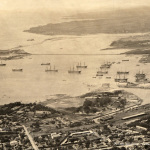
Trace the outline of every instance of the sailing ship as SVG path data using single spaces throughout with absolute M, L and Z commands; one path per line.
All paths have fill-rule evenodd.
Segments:
M 142 72 L 139 71 L 139 73 L 136 73 L 135 78 L 137 79 L 134 81 L 139 82 L 143 82 L 147 81 L 146 74 Z
M 83 66 L 81 63 L 82 62 L 78 63 L 79 64 L 75 67 L 77 68 L 87 68 L 87 64 L 86 66 L 84 62 Z
M 110 68 L 112 64 L 113 63 L 108 62 L 103 64 L 102 64 L 100 68 L 102 69 L 103 68 Z
M 125 77 L 125 73 L 123 77 L 121 76 L 119 75 L 121 74 L 116 74 L 119 76 L 116 76 L 115 80 L 114 78 L 115 82 L 125 83 L 128 82 L 128 78 Z
M 2 62 L 1 60 L 0 66 L 6 66 L 6 64 L 2 63 Z
M 22 69 L 12 69 L 12 71 L 16 71 L 21 72 L 24 70 Z
M 99 68 L 102 70 L 97 71 L 97 74 L 108 74 L 108 71 L 106 69 L 108 68 Z
M 51 65 L 50 67 L 45 69 L 45 72 L 59 72 L 57 71 L 59 70 L 55 69 L 55 65 L 53 69 L 51 69 Z
M 71 67 L 69 71 L 68 69 L 68 73 L 72 73 L 79 74 L 82 72 L 79 70 L 75 70 L 73 66 L 72 70 Z
M 40 65 L 50 65 L 50 63 L 43 63 Z
M 103 76 L 103 74 L 101 73 L 97 73 L 96 76 Z

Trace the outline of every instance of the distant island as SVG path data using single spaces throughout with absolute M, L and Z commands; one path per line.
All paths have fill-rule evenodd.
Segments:
M 32 54 L 28 53 L 21 49 L 19 49 L 15 48 L 17 49 L 5 50 L 0 50 L 0 60 L 6 60 L 19 59 L 23 58 L 25 56 L 30 55 Z
M 37 34 L 50 35 L 81 35 L 94 34 L 105 33 L 109 34 L 128 33 L 145 33 L 150 31 L 150 17 L 149 12 L 150 8 L 148 7 L 144 7 L 146 8 L 138 8 L 138 11 L 134 9 L 129 9 L 113 11 L 95 13 L 79 14 L 75 16 L 69 16 L 70 20 L 66 18 L 66 21 L 59 23 L 50 23 L 48 24 L 35 27 L 31 27 L 30 29 L 23 31 Z
M 132 36 L 125 38 L 120 39 L 116 41 L 113 41 L 110 46 L 113 47 L 109 49 L 109 48 L 106 50 L 117 49 L 132 49 L 126 52 L 121 54 L 129 54 L 142 55 L 146 55 L 141 58 L 140 62 L 145 63 L 150 63 L 150 35 L 148 32 L 147 34 L 139 35 Z

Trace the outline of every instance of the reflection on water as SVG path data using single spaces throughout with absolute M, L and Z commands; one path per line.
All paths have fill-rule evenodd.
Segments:
M 117 88 L 117 84 L 113 81 L 117 71 L 130 71 L 129 80 L 134 82 L 134 76 L 137 71 L 140 71 L 136 65 L 138 61 L 134 56 L 129 58 L 130 62 L 122 62 L 122 58 L 123 59 L 127 57 L 124 55 L 65 55 L 33 55 L 19 60 L 6 61 L 7 64 L 6 67 L 0 67 L 0 75 L 1 99 L 1 103 L 6 103 L 20 100 L 24 102 L 42 101 L 50 97 L 55 94 L 65 94 L 73 96 L 80 95 L 87 92 L 101 87 L 102 83 L 111 83 L 111 87 Z M 96 77 L 96 72 L 102 63 L 107 62 L 107 61 L 116 62 L 120 61 L 121 65 L 116 63 L 112 65 L 111 69 L 108 70 L 108 75 L 101 77 Z M 68 71 L 71 66 L 76 66 L 79 62 L 86 63 L 88 67 L 81 70 L 81 74 L 68 74 Z M 50 62 L 52 66 L 56 65 L 55 66 L 58 70 L 58 72 L 45 72 L 46 66 L 40 64 L 43 63 L 47 63 Z M 149 96 L 148 89 L 145 95 L 144 90 L 143 89 L 143 94 L 139 93 L 140 89 L 127 89 L 137 95 L 141 94 L 141 98 L 144 98 L 148 103 L 148 94 Z M 12 72 L 12 68 L 23 68 L 23 72 Z M 147 73 L 147 69 L 148 65 L 143 65 L 141 69 Z M 106 76 L 111 76 L 111 79 L 107 79 Z

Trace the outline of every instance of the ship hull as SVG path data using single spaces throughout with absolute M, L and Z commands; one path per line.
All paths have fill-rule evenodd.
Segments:
M 50 63 L 43 63 L 40 65 L 50 65 Z
M 0 64 L 0 66 L 6 66 L 6 64 Z
M 97 71 L 97 74 L 108 74 L 108 71 Z
M 111 67 L 109 66 L 101 66 L 100 69 L 109 68 Z
M 129 72 L 117 72 L 117 74 L 129 74 Z
M 115 82 L 127 82 L 129 80 L 127 79 L 117 79 L 116 77 Z
M 76 66 L 76 68 L 87 68 L 87 66 Z
M 68 71 L 68 73 L 76 74 L 80 74 L 82 72 L 80 71 Z
M 58 72 L 58 70 L 45 70 L 45 72 Z
M 128 60 L 121 60 L 124 61 L 130 61 Z
M 22 69 L 12 69 L 12 71 L 17 72 L 22 72 L 24 70 Z

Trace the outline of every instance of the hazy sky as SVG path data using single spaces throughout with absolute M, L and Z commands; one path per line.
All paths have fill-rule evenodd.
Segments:
M 125 8 L 143 6 L 150 6 L 150 0 L 0 0 L 0 10 L 21 10 L 34 9 L 36 10 L 41 9 L 60 10 L 65 10 L 69 9 L 78 10 L 84 10 L 82 11 L 89 10 L 100 9 L 102 10 L 114 8 L 116 9 L 119 8 Z

